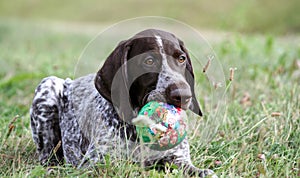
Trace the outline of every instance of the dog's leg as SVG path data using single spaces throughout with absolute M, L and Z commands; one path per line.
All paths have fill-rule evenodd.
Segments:
M 201 177 L 205 177 L 209 175 L 212 177 L 217 177 L 212 170 L 206 169 L 200 169 L 194 166 L 191 161 L 190 155 L 189 144 L 187 138 L 183 140 L 181 144 L 174 148 L 168 151 L 167 157 L 164 158 L 163 162 L 168 163 L 172 163 L 176 165 L 180 168 L 184 170 L 184 173 L 191 176 L 194 175 Z
M 39 156 L 39 160 L 41 164 L 46 166 L 51 165 L 56 165 L 62 161 L 63 157 L 63 150 L 61 144 L 61 132 L 59 124 L 59 120 L 61 107 L 61 100 L 64 80 L 56 77 L 48 77 L 43 79 L 41 83 L 38 86 L 35 91 L 35 95 L 30 111 L 31 122 L 32 134 L 33 139 L 36 145 Z

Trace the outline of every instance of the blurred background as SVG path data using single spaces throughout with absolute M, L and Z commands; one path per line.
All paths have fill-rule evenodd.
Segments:
M 88 23 L 92 23 L 111 24 L 126 19 L 141 16 L 163 16 L 173 18 L 184 22 L 196 28 L 207 29 L 230 31 L 234 31 L 246 33 L 259 33 L 282 34 L 300 33 L 300 15 L 299 11 L 300 5 L 300 0 L 289 0 L 285 1 L 281 0 L 228 0 L 224 1 L 212 0 L 208 1 L 202 0 L 189 0 L 185 1 L 173 0 L 162 1 L 158 0 L 149 1 L 143 0 L 129 0 L 125 1 L 115 0 L 93 0 L 79 1 L 67 0 L 63 1 L 57 0 L 26 0 L 18 0 L 11 1 L 0 0 L 0 20 L 15 19 L 42 21 L 48 20 L 51 21 L 66 21 Z

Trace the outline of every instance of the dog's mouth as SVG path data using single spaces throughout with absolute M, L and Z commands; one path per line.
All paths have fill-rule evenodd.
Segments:
M 142 106 L 143 106 L 148 102 L 148 98 L 150 94 L 150 92 L 149 92 L 147 93 L 146 93 L 142 100 Z
M 146 93 L 143 98 L 142 101 L 142 106 L 143 106 L 149 102 L 151 101 L 164 102 L 165 102 L 165 98 L 164 100 L 163 95 L 156 91 L 154 87 L 152 87 L 153 89 Z
M 184 110 L 186 110 L 188 109 L 192 99 L 190 96 L 179 96 L 176 98 L 169 99 L 163 96 L 165 95 L 163 94 L 158 91 L 152 90 L 144 95 L 142 102 L 142 106 L 143 106 L 149 102 L 152 101 L 168 103 L 168 104 L 173 105 L 176 107 L 178 107 Z
M 191 102 L 191 97 L 187 96 L 181 96 L 177 98 L 176 101 L 168 102 L 167 100 L 167 103 L 174 105 L 176 107 L 178 107 L 184 110 L 187 110 L 188 109 Z

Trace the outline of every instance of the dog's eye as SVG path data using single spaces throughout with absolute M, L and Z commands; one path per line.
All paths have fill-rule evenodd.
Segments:
M 186 58 L 186 56 L 184 55 L 180 55 L 178 59 L 178 62 L 181 63 L 185 62 Z
M 154 59 L 152 58 L 146 58 L 144 62 L 145 64 L 149 65 L 153 65 L 154 63 Z

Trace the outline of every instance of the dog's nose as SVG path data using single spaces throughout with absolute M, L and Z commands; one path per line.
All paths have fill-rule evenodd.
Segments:
M 167 103 L 171 104 L 177 107 L 180 107 L 185 110 L 188 109 L 192 96 L 192 94 L 189 87 L 187 85 L 183 83 L 184 84 L 172 84 L 167 87 L 166 92 L 166 99 Z

